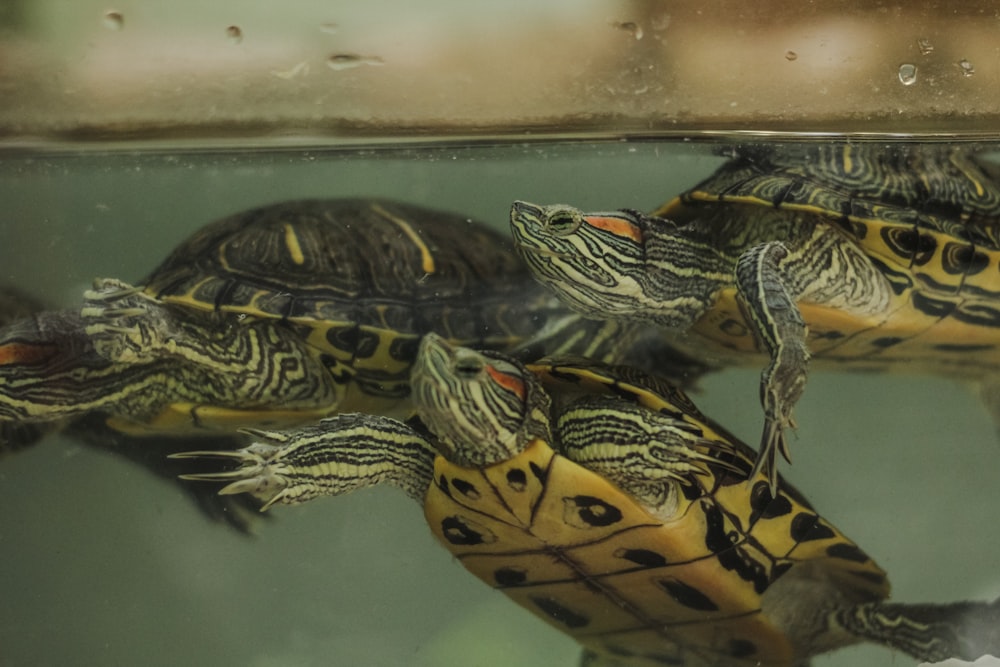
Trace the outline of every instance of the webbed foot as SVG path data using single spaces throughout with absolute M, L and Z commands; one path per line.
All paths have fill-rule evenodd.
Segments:
M 263 503 L 262 512 L 275 504 L 300 504 L 321 496 L 342 495 L 358 489 L 385 483 L 399 487 L 412 497 L 421 501 L 432 479 L 435 451 L 423 436 L 401 422 L 381 416 L 350 413 L 337 415 L 300 429 L 284 431 L 246 429 L 241 432 L 256 439 L 249 447 L 231 451 L 197 451 L 174 454 L 175 459 L 217 459 L 237 463 L 237 468 L 228 471 L 183 475 L 183 479 L 229 483 L 219 492 L 226 495 L 246 493 Z
M 275 503 L 296 504 L 312 498 L 290 491 L 296 486 L 292 480 L 295 470 L 295 464 L 286 462 L 283 457 L 287 456 L 294 460 L 295 444 L 289 434 L 294 432 L 265 431 L 254 429 L 242 429 L 241 433 L 261 440 L 239 450 L 225 451 L 208 450 L 181 452 L 170 455 L 171 459 L 217 460 L 235 463 L 239 466 L 230 470 L 208 473 L 184 474 L 178 476 L 185 480 L 229 483 L 217 493 L 224 495 L 248 494 L 263 504 L 260 509 L 264 511 Z

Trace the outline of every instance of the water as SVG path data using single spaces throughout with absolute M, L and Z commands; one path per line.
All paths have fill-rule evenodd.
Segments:
M 175 487 L 117 459 L 56 437 L 0 463 L 0 601 L 0 664 L 295 665 L 576 665 L 578 647 L 470 576 L 432 539 L 417 506 L 394 489 L 380 489 L 294 508 L 277 508 L 252 540 L 207 523 Z M 0 280 L 20 285 L 58 305 L 72 305 L 94 277 L 140 278 L 190 232 L 218 216 L 278 200 L 320 196 L 386 196 L 466 213 L 503 228 L 512 199 L 571 203 L 586 209 L 628 207 L 651 209 L 711 172 L 722 160 L 705 144 L 607 143 L 367 151 L 4 157 L 0 164 Z M 974 392 L 954 381 L 923 377 L 814 373 L 797 413 L 800 426 L 789 476 L 825 515 L 889 571 L 896 601 L 994 599 L 1000 592 L 997 480 L 1000 452 L 990 423 Z M 752 443 L 761 429 L 756 370 L 740 370 L 704 380 L 698 405 Z M 864 646 L 814 660 L 817 667 L 910 664 L 908 658 Z

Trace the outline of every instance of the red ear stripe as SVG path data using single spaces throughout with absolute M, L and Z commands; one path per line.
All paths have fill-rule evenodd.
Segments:
M 58 353 L 58 347 L 54 345 L 31 344 L 12 342 L 0 346 L 0 366 L 20 364 L 21 365 L 29 365 L 44 362 Z
M 500 371 L 488 365 L 486 371 L 495 382 L 506 390 L 514 393 L 523 401 L 525 397 L 525 387 L 523 381 L 517 377 Z
M 616 235 L 629 238 L 638 243 L 642 243 L 642 233 L 640 228 L 631 222 L 622 218 L 617 217 L 587 216 L 583 220 L 592 226 L 609 232 Z

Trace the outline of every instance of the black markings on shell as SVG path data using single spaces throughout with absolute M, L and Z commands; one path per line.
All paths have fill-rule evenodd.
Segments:
M 867 554 L 855 545 L 848 543 L 838 543 L 832 545 L 826 549 L 826 553 L 832 557 L 848 560 L 853 562 L 864 563 L 870 560 Z
M 836 534 L 831 528 L 823 523 L 820 517 L 814 513 L 801 512 L 792 519 L 790 530 L 790 534 L 793 540 L 800 542 L 833 538 Z
M 889 248 L 893 252 L 897 255 L 908 260 L 914 258 L 919 249 L 920 241 L 920 236 L 916 229 L 912 227 L 902 227 L 886 226 L 881 229 L 881 236 L 883 241 Z
M 943 318 L 947 317 L 953 313 L 956 307 L 955 303 L 951 301 L 935 298 L 918 291 L 912 293 L 912 301 L 914 308 L 933 318 Z
M 785 516 L 792 512 L 793 507 L 791 502 L 788 497 L 779 493 L 779 495 L 771 500 L 766 506 L 760 515 L 761 519 L 772 519 Z
M 656 581 L 667 593 L 673 599 L 680 604 L 688 608 L 700 611 L 719 611 L 718 605 L 704 593 L 689 585 L 679 580 L 675 579 L 664 578 Z
M 629 549 L 621 548 L 614 551 L 614 556 L 631 562 L 646 568 L 662 567 L 667 565 L 667 559 L 661 554 L 651 550 L 638 548 Z
M 971 303 L 962 303 L 952 316 L 957 320 L 969 324 L 994 328 L 1000 327 L 1000 310 L 994 307 L 986 305 L 978 305 Z
M 474 500 L 478 499 L 482 496 L 475 485 L 461 478 L 455 477 L 451 479 L 451 486 L 459 493 L 466 497 Z
M 985 352 L 994 350 L 996 346 L 992 344 L 972 344 L 950 343 L 942 343 L 931 346 L 935 350 L 945 352 L 966 353 Z
M 444 538 L 451 544 L 469 546 L 496 542 L 496 536 L 486 527 L 464 517 L 453 515 L 442 520 L 441 527 Z
M 875 347 L 882 349 L 888 348 L 903 342 L 907 340 L 901 337 L 891 336 L 876 338 L 870 342 Z
M 775 581 L 793 567 L 795 563 L 789 562 L 782 562 L 774 565 L 771 571 L 771 582 Z
M 563 497 L 563 518 L 564 522 L 576 528 L 584 528 L 605 527 L 621 521 L 623 514 L 617 507 L 599 498 L 587 495 Z
M 419 345 L 420 339 L 416 337 L 396 337 L 391 342 L 389 346 L 389 355 L 394 359 L 407 362 L 411 362 L 416 358 Z
M 494 580 L 499 587 L 509 587 L 523 585 L 527 580 L 527 573 L 524 569 L 515 567 L 509 567 L 505 566 L 494 571 Z
M 531 596 L 531 601 L 546 615 L 570 629 L 577 629 L 585 627 L 590 623 L 589 617 L 570 609 L 551 597 L 541 596 Z
M 977 252 L 971 245 L 947 242 L 942 250 L 941 264 L 944 271 L 953 275 L 973 275 L 981 272 L 989 266 L 989 259 L 987 255 L 981 252 Z
M 527 487 L 527 476 L 523 469 L 516 468 L 508 471 L 506 475 L 508 486 L 513 490 L 517 492 L 523 492 Z
M 759 562 L 743 548 L 738 547 L 717 553 L 717 559 L 722 567 L 737 574 L 740 578 L 753 584 L 755 592 L 761 594 L 768 588 L 772 579 L 765 565 Z
M 723 552 L 732 546 L 732 542 L 725 530 L 725 522 L 721 511 L 716 505 L 708 503 L 702 503 L 702 507 L 705 517 L 705 540 L 706 546 L 710 552 L 717 554 Z

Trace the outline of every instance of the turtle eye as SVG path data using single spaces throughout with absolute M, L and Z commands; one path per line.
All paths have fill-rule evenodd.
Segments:
M 456 376 L 463 380 L 472 380 L 477 378 L 484 368 L 484 363 L 481 357 L 477 355 L 470 354 L 457 356 L 454 362 L 453 369 Z
M 583 221 L 582 216 L 577 212 L 573 210 L 559 210 L 550 214 L 545 222 L 545 229 L 554 235 L 563 236 L 571 234 L 579 228 Z

